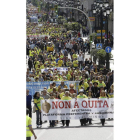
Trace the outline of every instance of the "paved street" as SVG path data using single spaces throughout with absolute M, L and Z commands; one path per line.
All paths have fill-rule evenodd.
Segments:
M 49 122 L 45 123 L 43 123 L 42 128 L 36 128 L 36 121 L 35 123 L 36 118 L 36 114 L 34 113 L 33 112 L 32 122 L 33 128 L 38 138 L 38 140 L 60 140 L 58 139 L 65 140 L 86 140 L 84 139 L 93 140 L 91 139 L 98 140 L 113 140 L 113 124 L 114 122 L 115 121 L 106 119 L 106 122 L 104 127 L 102 127 L 99 119 L 93 120 L 92 123 L 93 123 L 92 125 L 88 125 L 83 127 L 80 126 L 80 124 L 79 120 L 72 120 L 71 119 L 69 128 L 65 126 L 66 127 L 62 127 L 62 125 L 60 121 L 59 124 L 53 128 L 50 128 L 49 126 Z

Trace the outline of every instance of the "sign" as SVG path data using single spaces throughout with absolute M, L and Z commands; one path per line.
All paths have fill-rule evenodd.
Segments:
M 97 30 L 97 33 L 101 33 L 101 30 Z M 105 30 L 102 30 L 102 33 L 105 33 Z
M 102 49 L 102 43 L 97 43 L 96 45 L 96 49 Z
M 58 86 L 61 84 L 61 81 L 45 81 L 43 82 L 26 82 L 26 89 L 29 89 L 29 94 L 33 96 L 35 92 L 40 92 L 41 94 L 41 92 L 44 88 L 45 87 L 48 89 L 49 88 L 51 83 L 55 82 L 57 87 Z M 64 81 L 64 83 L 69 89 L 69 86 L 71 83 L 75 85 L 75 89 L 77 92 L 78 94 L 78 91 L 79 81 Z
M 90 21 L 95 21 L 95 17 L 89 17 Z
M 97 36 L 96 39 L 101 39 L 101 36 Z M 106 38 L 104 37 L 103 35 L 102 39 Z
M 100 36 L 101 36 L 101 33 L 98 33 L 95 35 Z M 102 36 L 105 36 L 105 33 L 102 33 Z
M 105 49 L 106 53 L 110 53 L 111 51 L 111 47 L 109 46 L 108 45 Z
M 107 40 L 107 34 L 104 35 Z M 110 38 L 110 35 L 108 33 L 108 38 Z
M 64 70 L 64 72 L 68 71 L 68 67 L 54 67 L 52 68 L 51 69 L 54 71 L 56 71 L 54 70 L 60 71 L 61 74 Z M 49 70 L 48 69 L 50 69 L 51 68 L 48 68 L 46 69 L 41 69 L 42 74 L 44 70 L 45 72 Z
M 94 119 L 95 118 L 101 119 L 108 118 L 114 118 L 114 100 L 113 98 L 107 99 L 94 99 L 83 98 L 85 99 L 81 99 L 63 100 L 55 99 L 41 100 L 41 108 L 42 114 L 41 112 L 42 117 L 42 121 L 49 120 L 72 120 L 88 118 Z

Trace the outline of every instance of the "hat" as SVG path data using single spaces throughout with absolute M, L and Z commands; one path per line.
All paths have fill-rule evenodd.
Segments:
M 84 92 L 83 88 L 82 90 L 81 88 L 79 91 L 80 94 L 80 92 Z
M 96 83 L 98 86 L 98 82 L 96 82 L 92 83 L 95 84 Z

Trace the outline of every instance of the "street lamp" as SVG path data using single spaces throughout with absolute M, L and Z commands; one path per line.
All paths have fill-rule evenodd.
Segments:
M 100 23 L 101 37 L 101 44 L 102 42 L 102 37 L 103 23 L 103 16 L 106 17 L 106 30 L 107 38 L 107 42 L 106 46 L 108 46 L 108 18 L 110 14 L 111 11 L 112 13 L 112 7 L 109 7 L 109 3 L 108 0 L 104 1 L 106 2 L 101 2 L 97 1 L 99 2 L 94 1 L 94 6 L 92 10 L 93 10 L 93 14 L 95 14 L 95 17 L 99 15 L 100 15 Z M 107 53 L 106 66 L 108 70 L 110 68 L 109 64 L 110 66 L 109 61 L 109 53 Z M 96 27 L 96 22 L 95 25 Z

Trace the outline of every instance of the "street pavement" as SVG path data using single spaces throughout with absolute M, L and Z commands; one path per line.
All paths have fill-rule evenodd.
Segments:
M 32 115 L 32 126 L 36 135 L 37 135 L 37 140 L 73 140 L 87 140 L 85 139 L 92 140 L 113 140 L 113 133 L 114 129 L 113 124 L 114 122 L 115 121 L 106 119 L 105 125 L 103 128 L 102 126 L 99 119 L 93 119 L 92 124 L 93 125 L 89 125 L 81 127 L 80 125 L 80 121 L 78 120 L 70 120 L 70 125 L 69 127 L 63 126 L 65 127 L 62 127 L 62 123 L 60 121 L 54 128 L 50 127 L 49 126 L 49 122 L 43 123 L 42 128 L 36 128 L 36 115 L 34 112 Z M 33 137 L 32 139 L 34 139 Z

